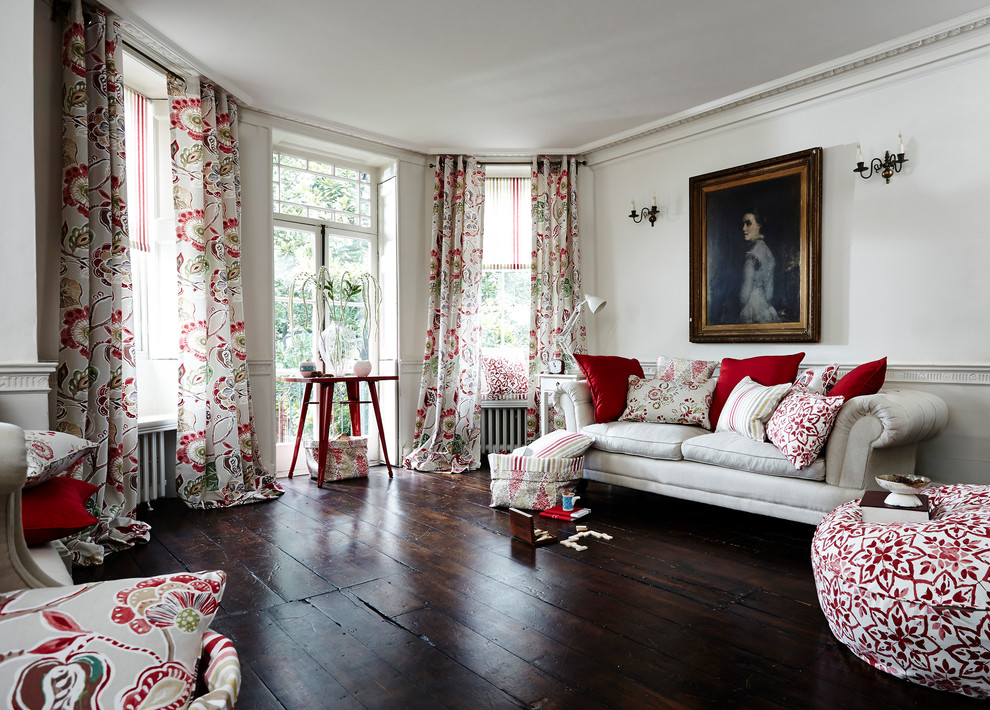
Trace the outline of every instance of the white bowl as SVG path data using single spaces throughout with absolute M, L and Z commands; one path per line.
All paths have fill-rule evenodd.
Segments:
M 926 488 L 932 481 L 927 477 L 915 474 L 887 474 L 874 477 L 880 488 L 890 491 L 884 502 L 888 505 L 899 507 L 918 507 L 922 505 L 921 500 L 914 494 Z

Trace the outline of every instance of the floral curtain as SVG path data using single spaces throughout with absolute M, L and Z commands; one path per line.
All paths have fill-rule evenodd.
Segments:
M 424 471 L 461 472 L 480 467 L 480 402 L 479 397 L 480 289 L 483 271 L 481 233 L 485 172 L 472 157 L 438 156 L 436 162 L 432 228 L 433 242 L 429 280 L 429 320 L 414 438 L 414 450 L 403 459 L 406 467 Z
M 534 253 L 531 282 L 533 302 L 529 363 L 529 385 L 527 397 L 527 439 L 533 439 L 540 429 L 538 384 L 540 373 L 547 372 L 549 360 L 560 355 L 557 338 L 581 297 L 580 247 L 578 225 L 577 192 L 577 159 L 564 157 L 560 158 L 537 158 L 532 166 L 532 194 Z M 585 332 L 583 321 L 581 325 L 571 331 L 571 350 L 576 353 L 585 352 Z
M 60 279 L 60 346 L 56 382 L 56 429 L 99 443 L 93 468 L 84 468 L 82 476 L 99 488 L 89 506 L 99 523 L 66 542 L 74 563 L 101 564 L 105 552 L 149 540 L 149 525 L 135 520 L 137 459 L 137 411 L 132 320 L 132 287 L 125 203 L 123 88 L 120 75 L 120 51 L 118 21 L 99 10 L 83 10 L 80 0 L 72 0 L 63 28 L 63 171 Z
M 176 485 L 179 496 L 192 508 L 219 508 L 271 499 L 283 493 L 274 476 L 263 470 L 255 431 L 248 374 L 243 308 L 239 240 L 240 202 L 236 102 L 221 89 L 203 80 L 191 88 L 183 78 L 171 74 L 168 78 L 173 165 L 173 190 L 178 249 L 179 316 L 180 338 Z

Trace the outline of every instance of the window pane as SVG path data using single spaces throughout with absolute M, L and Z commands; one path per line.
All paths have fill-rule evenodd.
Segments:
M 482 348 L 528 348 L 529 341 L 530 287 L 530 272 L 522 269 L 513 270 L 485 270 L 482 282 Z
M 287 155 L 280 155 L 280 164 L 300 168 L 306 168 L 306 160 Z
M 358 172 L 354 170 L 345 168 L 337 167 L 336 170 L 336 175 L 339 177 L 345 177 L 350 179 L 357 180 L 358 178 Z
M 310 204 L 313 183 L 317 179 L 315 175 L 301 171 L 283 168 L 280 172 L 280 189 L 281 199 L 304 204 Z
M 309 161 L 308 165 L 308 169 L 313 171 L 318 172 L 329 174 L 333 174 L 333 166 L 328 164 L 314 161 Z

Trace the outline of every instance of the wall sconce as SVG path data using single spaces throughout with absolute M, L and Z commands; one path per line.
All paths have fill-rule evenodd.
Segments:
M 656 194 L 653 197 L 653 205 L 649 208 L 644 207 L 639 213 L 635 207 L 635 200 L 632 201 L 632 210 L 628 216 L 637 224 L 641 222 L 645 219 L 648 219 L 651 226 L 654 226 L 658 215 L 663 212 L 657 205 Z
M 887 150 L 883 159 L 876 157 L 871 160 L 868 168 L 864 162 L 860 144 L 857 145 L 857 167 L 853 169 L 865 180 L 878 173 L 889 184 L 894 173 L 899 173 L 903 164 L 908 161 L 904 153 L 902 135 L 899 131 L 898 138 L 898 152 L 895 156 Z

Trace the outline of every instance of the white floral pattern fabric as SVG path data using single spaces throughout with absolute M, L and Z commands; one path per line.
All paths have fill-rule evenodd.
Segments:
M 657 366 L 656 379 L 671 382 L 703 382 L 713 378 L 717 379 L 716 372 L 719 368 L 720 361 L 693 360 L 685 358 L 673 358 L 660 355 L 657 359 Z
M 812 544 L 813 571 L 821 607 L 836 638 L 861 659 L 880 670 L 922 685 L 981 698 L 990 698 L 990 544 L 990 487 L 981 485 L 950 485 L 928 490 L 932 511 L 930 522 L 864 523 L 856 500 L 840 506 L 824 517 L 816 530 Z
M 63 79 L 63 164 L 60 284 L 59 364 L 56 373 L 56 430 L 99 444 L 94 464 L 78 474 L 99 488 L 95 497 L 98 525 L 65 542 L 74 564 L 102 564 L 105 552 L 149 540 L 149 526 L 134 519 L 137 500 L 137 397 L 135 379 L 130 243 L 127 230 L 124 143 L 123 91 L 119 23 L 100 9 L 83 11 L 80 0 L 73 0 L 63 27 L 62 75 Z
M 535 438 L 539 431 L 539 374 L 549 372 L 549 360 L 560 356 L 557 338 L 582 297 L 581 257 L 578 223 L 577 158 L 563 156 L 555 158 L 543 157 L 534 161 L 532 172 L 532 219 L 534 238 L 534 254 L 531 287 L 533 301 L 528 374 L 527 409 L 527 441 Z M 581 317 L 576 328 L 572 328 L 570 348 L 573 353 L 585 353 L 585 328 Z M 552 429 L 561 424 L 562 420 L 551 407 Z
M 797 469 L 801 470 L 812 464 L 823 449 L 844 401 L 843 397 L 828 397 L 799 389 L 795 387 L 785 396 L 769 419 L 766 428 L 767 437 Z
M 367 477 L 369 469 L 368 452 L 368 438 L 364 436 L 343 436 L 327 441 L 327 453 L 323 481 L 337 481 L 362 477 Z M 305 444 L 307 468 L 311 478 L 318 480 L 318 441 L 310 441 Z
M 0 705 L 12 708 L 185 708 L 196 687 L 196 668 L 207 629 L 219 607 L 227 577 L 221 571 L 192 574 L 188 573 L 10 592 L 0 598 Z M 223 675 L 216 669 L 213 677 L 218 687 L 232 680 L 229 662 Z
M 429 319 L 412 452 L 403 459 L 403 466 L 423 471 L 461 472 L 480 467 L 481 410 L 479 393 L 480 296 L 482 273 L 481 213 L 483 208 L 485 172 L 472 157 L 436 156 L 432 230 L 433 242 L 429 280 Z
M 503 399 L 517 399 L 525 397 L 528 384 L 525 365 L 521 362 L 505 357 L 491 357 L 483 356 L 481 360 L 485 386 L 481 397 L 494 400 Z
M 632 375 L 628 378 L 628 387 L 626 397 L 626 406 L 619 420 L 624 421 L 684 424 L 708 428 L 709 412 L 717 380 L 710 377 L 706 379 L 647 379 Z
M 62 432 L 52 431 L 25 430 L 24 434 L 27 451 L 28 469 L 24 488 L 30 488 L 41 484 L 67 471 L 74 466 L 82 459 L 98 450 L 99 444 Z
M 793 388 L 817 394 L 827 395 L 838 379 L 839 366 L 835 363 L 829 365 L 816 368 L 810 368 L 801 373 L 795 381 Z
M 564 458 L 542 458 L 501 454 L 489 454 L 492 501 L 489 507 L 511 507 L 529 510 L 545 510 L 561 503 L 564 490 L 573 490 L 583 475 L 584 457 Z
M 242 291 L 239 235 L 240 205 L 237 128 L 237 103 L 221 89 L 205 81 L 190 90 L 185 79 L 168 75 L 174 207 L 178 248 L 180 353 L 179 359 L 176 490 L 188 506 L 196 508 L 218 508 L 273 499 L 283 493 L 275 477 L 263 469 L 255 431 L 247 360 Z

